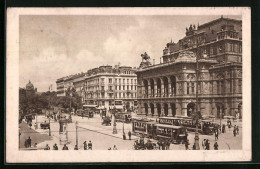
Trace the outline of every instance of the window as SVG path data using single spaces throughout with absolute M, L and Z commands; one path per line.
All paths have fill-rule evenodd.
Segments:
M 102 105 L 104 106 L 105 105 L 105 101 L 102 101 Z
M 129 90 L 129 86 L 127 84 L 127 90 Z
M 104 86 L 101 86 L 101 90 L 104 90 Z
M 101 93 L 101 97 L 104 98 L 105 94 L 104 96 L 104 93 Z
M 217 47 L 213 47 L 213 55 L 216 55 L 217 53 Z
M 225 81 L 221 81 L 221 87 L 220 85 L 221 89 L 221 94 L 225 93 L 224 82 Z
M 123 90 L 125 90 L 125 86 L 123 84 Z
M 113 102 L 109 101 L 109 105 L 112 105 L 112 103 Z
M 121 90 L 121 86 L 119 86 L 119 90 Z
M 133 79 L 131 79 L 131 85 L 133 83 Z
M 125 83 L 125 79 L 123 79 L 123 85 Z
M 109 83 L 112 83 L 112 78 L 109 78 Z
M 117 86 L 115 86 L 115 90 L 117 90 Z
M 127 83 L 129 83 L 129 79 L 127 79 Z
M 121 83 L 121 79 L 119 79 L 119 83 Z
M 117 79 L 115 79 L 115 83 L 117 83 Z
M 131 90 L 133 90 L 133 85 L 131 85 Z
M 192 90 L 192 94 L 194 94 L 194 83 L 192 83 L 191 86 Z
M 135 91 L 137 87 L 135 84 Z
M 109 90 L 112 90 L 112 86 L 109 86 Z
M 125 93 L 123 93 L 123 98 L 125 98 Z
M 220 94 L 220 82 L 217 82 L 217 94 Z

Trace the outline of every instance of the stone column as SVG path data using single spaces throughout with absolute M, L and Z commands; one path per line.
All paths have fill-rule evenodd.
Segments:
M 184 82 L 183 89 L 183 94 L 186 95 L 187 93 L 187 82 Z M 189 91 L 189 94 L 191 94 L 191 91 Z
M 171 97 L 172 96 L 172 92 L 171 88 L 172 88 L 170 77 L 166 77 L 168 78 L 168 97 Z
M 157 83 L 155 78 L 154 81 L 154 97 L 157 97 L 158 93 L 157 92 Z
M 154 116 L 158 116 L 157 106 L 155 102 L 154 105 Z
M 148 98 L 152 97 L 151 96 L 151 85 L 149 80 L 147 80 L 148 82 Z
M 182 112 L 181 103 L 179 103 L 175 102 L 176 110 L 176 115 L 182 115 Z
M 168 104 L 168 116 L 172 117 L 173 115 L 171 107 L 171 104 L 170 103 L 166 103 Z
M 182 114 L 183 116 L 187 116 L 187 104 L 184 102 L 182 102 Z
M 234 87 L 235 91 L 234 93 L 237 94 L 239 92 L 238 87 L 238 79 L 233 80 L 235 81 Z
M 161 82 L 161 97 L 164 97 L 164 85 L 163 78 L 160 78 Z

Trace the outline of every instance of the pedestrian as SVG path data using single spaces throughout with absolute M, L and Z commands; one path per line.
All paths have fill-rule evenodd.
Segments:
M 74 150 L 78 150 L 78 146 L 76 145 L 75 144 Z
M 65 143 L 62 149 L 63 150 L 68 150 L 68 148 Z
M 165 150 L 165 141 L 163 139 L 162 144 L 162 150 Z
M 233 132 L 234 138 L 236 135 L 236 128 L 234 127 Z
M 185 142 L 185 149 L 188 150 L 189 148 L 189 142 L 188 138 Z
M 222 133 L 225 133 L 225 124 L 223 124 L 222 127 Z
M 205 138 L 202 142 L 202 146 L 205 151 L 205 144 L 206 140 Z
M 208 139 L 206 139 L 206 144 L 205 142 L 206 149 L 204 150 L 210 150 L 210 143 Z
M 111 147 L 109 147 L 108 150 L 111 150 Z
M 218 150 L 218 143 L 216 141 L 214 145 L 214 150 Z
M 131 140 L 131 131 L 128 132 L 129 140 Z
M 31 147 L 31 139 L 29 135 L 28 140 L 28 147 Z
M 161 143 L 162 143 L 160 139 L 157 143 L 159 147 L 159 150 L 161 150 Z
M 193 146 L 193 150 L 196 150 L 196 147 L 194 142 Z
M 123 140 L 126 140 L 126 136 L 124 131 L 123 134 Z
M 215 140 L 218 140 L 218 131 L 216 129 L 215 134 Z
M 45 145 L 47 146 L 43 149 L 46 150 L 50 150 L 50 148 L 48 144 Z
M 37 148 L 37 143 L 35 143 L 34 146 L 34 148 Z
M 55 143 L 53 147 L 53 150 L 58 150 L 58 147 L 56 143 Z
M 83 144 L 84 146 L 84 150 L 87 150 L 87 142 L 85 140 Z
M 92 144 L 90 140 L 88 144 L 88 149 L 91 150 L 92 150 Z
M 115 146 L 114 144 L 113 150 L 117 150 L 116 144 Z

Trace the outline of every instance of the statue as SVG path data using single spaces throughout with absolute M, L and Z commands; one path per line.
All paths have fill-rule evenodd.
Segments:
M 142 59 L 142 63 L 144 61 L 149 61 L 150 60 L 150 56 L 145 52 L 144 54 L 141 54 Z

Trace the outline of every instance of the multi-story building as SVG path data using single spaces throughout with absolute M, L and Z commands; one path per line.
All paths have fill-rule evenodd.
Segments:
M 90 105 L 96 105 L 100 107 L 106 108 L 108 109 L 114 105 L 115 101 L 121 101 L 122 105 L 127 109 L 135 108 L 137 105 L 137 79 L 135 73 L 136 69 L 131 67 L 125 66 L 118 66 L 114 67 L 106 65 L 108 66 L 102 66 L 89 70 L 85 73 L 78 74 L 58 79 L 56 82 L 57 84 L 57 90 L 58 96 L 64 96 L 68 86 L 73 86 L 78 94 L 82 97 L 82 103 Z
M 213 115 L 217 117 L 228 115 L 234 116 L 238 115 L 242 118 L 242 21 L 220 17 L 220 18 L 196 27 L 195 25 L 186 28 L 186 36 L 176 43 L 172 42 L 168 43 L 163 51 L 163 62 L 159 64 L 153 65 L 149 62 L 149 57 L 142 55 L 143 60 L 139 68 L 136 73 L 138 82 L 138 112 L 144 115 L 163 116 L 173 116 L 178 115 L 189 116 L 195 111 L 196 103 L 199 111 L 203 115 Z M 198 105 L 196 102 L 196 83 L 198 83 Z M 198 62 L 198 77 L 196 77 L 197 64 Z

